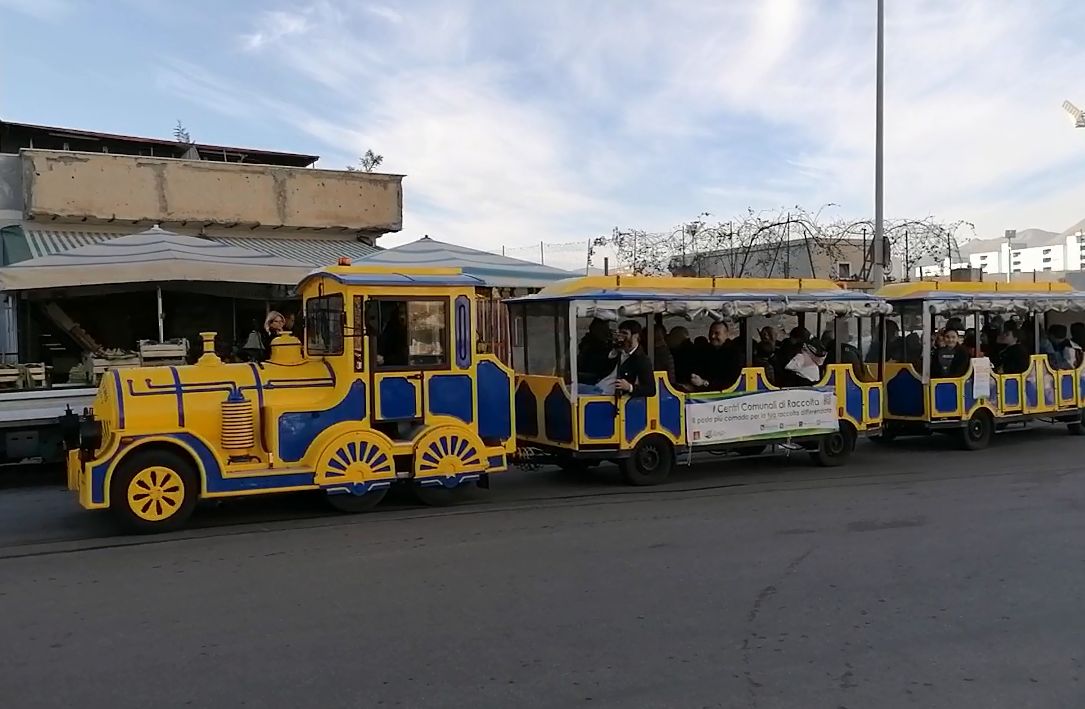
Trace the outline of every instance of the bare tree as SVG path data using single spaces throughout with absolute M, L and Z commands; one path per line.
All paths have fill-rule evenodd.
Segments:
M 348 165 L 346 169 L 352 172 L 357 171 L 369 173 L 373 172 L 375 168 L 382 164 L 384 159 L 384 155 L 376 154 L 372 149 L 367 149 L 364 155 L 359 158 L 359 164 L 356 166 Z
M 843 220 L 823 221 L 822 213 L 829 204 L 811 212 L 799 206 L 775 211 L 748 211 L 740 218 L 709 224 L 710 213 L 705 212 L 667 232 L 655 233 L 640 229 L 616 229 L 609 235 L 595 239 L 589 260 L 598 246 L 612 248 L 620 266 L 636 274 L 654 274 L 780 277 L 808 274 L 829 278 L 843 278 L 834 264 L 853 261 L 856 253 L 861 254 L 861 266 L 846 276 L 868 281 L 873 267 L 873 226 L 869 220 L 851 221 Z M 958 232 L 973 225 L 962 221 L 945 223 L 928 216 L 923 219 L 888 220 L 885 231 L 890 253 L 901 259 L 906 274 L 921 261 L 943 255 L 952 259 L 960 259 Z

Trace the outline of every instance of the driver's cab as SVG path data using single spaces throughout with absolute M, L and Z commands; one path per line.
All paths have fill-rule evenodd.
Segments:
M 344 265 L 322 269 L 311 274 L 299 285 L 304 305 L 304 359 L 322 361 L 337 384 L 330 400 L 341 401 L 349 390 L 361 399 L 362 408 L 352 425 L 364 425 L 387 439 L 396 460 L 398 478 L 427 473 L 485 472 L 502 469 L 515 444 L 512 436 L 511 373 L 494 355 L 484 354 L 476 335 L 476 291 L 484 284 L 478 279 L 452 268 L 396 269 Z M 456 464 L 441 454 L 433 464 L 428 450 L 418 450 L 433 443 L 443 453 L 441 446 L 459 448 L 476 451 Z

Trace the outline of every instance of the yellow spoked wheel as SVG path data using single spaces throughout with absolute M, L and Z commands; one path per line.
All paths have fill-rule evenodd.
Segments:
M 457 503 L 470 498 L 477 487 L 478 476 L 486 472 L 487 463 L 484 457 L 483 444 L 473 432 L 468 429 L 442 426 L 425 433 L 416 443 L 414 456 L 415 476 L 413 483 L 414 494 L 421 503 L 430 506 L 444 506 Z
M 127 488 L 127 498 L 129 507 L 136 516 L 150 522 L 159 522 L 167 519 L 177 513 L 185 497 L 185 483 L 179 474 L 168 468 L 161 466 L 153 466 L 144 469 L 132 476 Z
M 148 533 L 174 530 L 182 526 L 194 510 L 199 493 L 199 477 L 192 461 L 186 456 L 174 450 L 156 448 L 134 451 L 122 460 L 112 474 L 110 485 L 110 508 L 125 529 L 132 532 Z

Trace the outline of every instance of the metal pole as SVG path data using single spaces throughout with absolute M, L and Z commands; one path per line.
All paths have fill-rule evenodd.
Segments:
M 911 266 L 910 262 L 909 245 L 909 234 L 907 230 L 904 231 L 904 239 L 905 255 L 904 259 L 906 271 L 905 276 L 905 281 L 910 281 Z
M 544 255 L 544 242 L 540 240 L 540 246 L 539 244 L 540 252 L 540 264 L 545 264 Z
M 161 286 L 156 288 L 157 305 L 158 327 L 158 340 L 160 344 L 164 341 L 164 322 L 163 299 Z
M 884 260 L 883 197 L 883 113 L 884 33 L 884 0 L 877 0 L 876 76 L 876 143 L 875 166 L 875 231 L 873 283 L 876 290 L 884 286 L 884 275 L 883 268 Z
M 791 252 L 790 233 L 790 225 L 791 217 L 788 211 L 786 224 L 785 225 L 785 278 L 791 278 L 790 263 Z M 812 276 L 817 275 L 812 273 Z M 771 278 L 771 273 L 769 275 Z

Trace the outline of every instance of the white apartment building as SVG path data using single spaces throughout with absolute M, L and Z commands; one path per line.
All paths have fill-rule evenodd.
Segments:
M 944 258 L 939 261 L 926 260 L 917 266 L 915 275 L 919 277 L 944 276 L 954 269 L 971 267 L 982 271 L 985 275 L 1077 271 L 1085 269 L 1085 219 L 1061 233 L 1057 233 L 1038 229 L 1028 229 L 1018 232 L 1012 242 L 1004 238 L 976 239 L 960 244 L 960 253 L 954 255 L 952 262 Z

